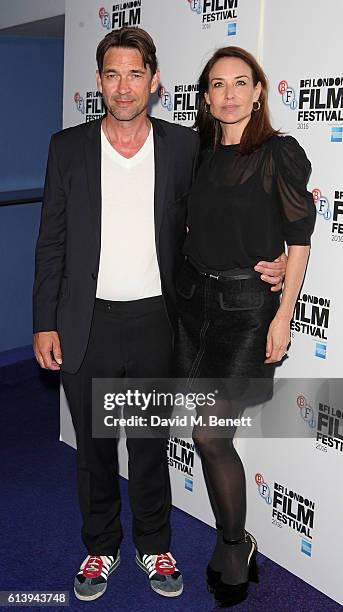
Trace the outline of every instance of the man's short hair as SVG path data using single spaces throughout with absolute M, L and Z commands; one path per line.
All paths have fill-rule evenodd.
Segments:
M 97 64 L 100 75 L 101 75 L 103 68 L 103 64 L 105 53 L 112 47 L 117 47 L 137 49 L 141 55 L 145 69 L 149 65 L 152 76 L 156 73 L 157 67 L 156 48 L 152 38 L 145 30 L 135 27 L 124 27 L 118 30 L 115 30 L 107 34 L 100 42 L 97 48 L 96 57 Z

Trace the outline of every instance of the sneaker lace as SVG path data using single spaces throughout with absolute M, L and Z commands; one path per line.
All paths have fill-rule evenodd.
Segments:
M 101 557 L 99 556 L 90 556 L 86 564 L 85 569 L 88 572 L 98 572 L 101 566 L 102 562 Z
M 172 574 L 175 570 L 175 565 L 176 561 L 175 560 L 170 553 L 166 553 L 164 554 L 158 554 L 156 558 L 155 566 L 158 572 L 163 574 L 168 575 Z

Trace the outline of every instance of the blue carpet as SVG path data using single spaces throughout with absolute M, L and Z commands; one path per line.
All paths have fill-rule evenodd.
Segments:
M 27 346 L 21 347 L 0 352 L 0 368 L 5 366 L 22 362 L 22 361 L 32 359 L 33 353 L 32 344 Z
M 214 609 L 212 597 L 207 593 L 203 577 L 206 561 L 210 555 L 214 536 L 211 528 L 177 509 L 172 510 L 173 541 L 172 550 L 184 575 L 185 589 L 181 597 L 167 600 L 149 590 L 146 577 L 134 564 L 134 550 L 131 539 L 130 512 L 128 501 L 126 480 L 121 479 L 123 505 L 122 519 L 125 535 L 121 550 L 122 562 L 118 570 L 111 576 L 106 594 L 93 603 L 76 601 L 72 593 L 73 577 L 85 553 L 79 534 L 80 522 L 76 491 L 75 451 L 59 441 L 59 383 L 58 374 L 39 371 L 31 359 L 18 364 L 8 365 L 0 369 L 1 495 L 1 527 L 0 590 L 70 591 L 70 611 L 90 609 L 97 611 L 142 612 L 173 611 L 208 612 Z M 235 608 L 237 611 L 292 612 L 338 612 L 341 607 L 321 593 L 259 554 L 260 584 L 251 586 L 249 599 Z M 13 610 L 30 610 L 22 605 Z M 30 607 L 36 611 L 44 608 Z

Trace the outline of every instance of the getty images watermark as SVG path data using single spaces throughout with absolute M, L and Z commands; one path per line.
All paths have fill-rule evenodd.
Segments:
M 161 426 L 165 427 L 176 426 L 187 427 L 187 425 L 194 426 L 226 427 L 235 426 L 251 426 L 252 422 L 251 417 L 221 417 L 216 414 L 211 414 L 211 408 L 215 407 L 217 402 L 217 392 L 209 393 L 204 393 L 158 392 L 154 389 L 150 392 L 129 389 L 124 393 L 104 393 L 104 410 L 109 411 L 115 411 L 119 408 L 132 407 L 145 411 L 152 411 L 148 417 L 133 415 L 126 417 L 117 417 L 112 414 L 107 414 L 104 418 L 105 427 L 119 426 L 126 427 L 157 427 Z M 207 407 L 209 411 L 208 415 L 200 414 L 178 414 L 168 417 L 153 413 L 157 409 L 167 410 L 171 408 L 192 411 Z
M 242 416 L 231 401 L 229 405 L 224 403 L 224 391 L 214 387 L 213 381 L 202 380 L 196 383 L 201 390 L 189 390 L 191 384 L 186 380 L 160 379 L 156 380 L 146 379 L 93 379 L 93 410 L 92 414 L 93 437 L 119 437 L 121 428 L 125 428 L 125 435 L 131 437 L 167 437 L 171 435 L 191 437 L 194 427 L 208 428 L 211 437 L 227 436 L 228 431 L 241 427 L 252 427 L 252 416 Z
M 294 379 L 248 378 L 223 379 L 122 379 L 92 379 L 92 435 L 96 438 L 117 438 L 121 436 L 141 438 L 192 438 L 195 429 L 197 435 L 201 427 L 201 435 L 210 437 L 281 438 L 314 438 L 324 434 L 329 444 L 336 442 L 330 438 L 343 439 L 343 421 L 341 405 L 329 408 L 336 411 L 334 424 L 331 418 L 321 418 L 322 406 L 329 405 L 327 388 L 337 379 L 316 379 L 316 394 L 305 391 L 313 388 L 313 379 Z M 309 426 L 308 411 L 299 410 L 299 397 L 306 397 L 307 405 L 312 407 L 311 418 L 314 426 Z M 342 397 L 341 388 L 336 397 Z M 323 423 L 327 425 L 325 432 Z

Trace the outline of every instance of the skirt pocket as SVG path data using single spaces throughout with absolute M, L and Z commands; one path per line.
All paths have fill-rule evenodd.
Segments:
M 219 307 L 224 311 L 237 311 L 254 310 L 262 308 L 264 302 L 265 292 L 261 291 L 255 292 L 250 292 L 234 293 L 221 291 L 218 293 Z

